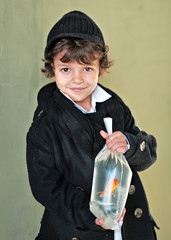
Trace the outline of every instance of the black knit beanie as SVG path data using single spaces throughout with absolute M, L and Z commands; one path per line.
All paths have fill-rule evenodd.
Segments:
M 52 28 L 49 33 L 47 39 L 47 44 L 45 50 L 45 58 L 47 54 L 50 51 L 54 44 L 63 38 L 72 38 L 85 40 L 89 40 L 93 42 L 101 43 L 104 47 L 105 44 L 102 33 L 98 26 L 96 24 L 92 19 L 82 12 L 78 11 L 71 11 L 63 16 Z

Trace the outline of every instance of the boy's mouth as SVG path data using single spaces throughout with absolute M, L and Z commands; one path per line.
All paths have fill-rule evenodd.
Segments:
M 85 89 L 86 88 L 70 88 L 71 91 L 75 92 L 79 92 Z

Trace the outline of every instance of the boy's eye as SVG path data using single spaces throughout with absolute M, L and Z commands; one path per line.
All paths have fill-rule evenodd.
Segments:
M 91 72 L 93 69 L 89 67 L 86 67 L 84 70 L 88 72 Z
M 64 72 L 69 72 L 71 70 L 68 68 L 62 68 L 61 71 Z

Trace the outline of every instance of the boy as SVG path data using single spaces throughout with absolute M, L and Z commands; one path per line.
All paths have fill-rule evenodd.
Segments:
M 38 94 L 38 106 L 35 112 L 32 125 L 27 135 L 27 161 L 30 184 L 34 196 L 45 208 L 40 230 L 36 240 L 95 240 L 114 239 L 113 231 L 104 228 L 102 219 L 95 219 L 89 208 L 94 162 L 96 156 L 106 142 L 108 147 L 111 151 L 125 154 L 133 173 L 122 230 L 123 240 L 152 240 L 156 239 L 154 228 L 155 223 L 149 212 L 146 196 L 137 172 L 148 168 L 156 159 L 156 143 L 155 138 L 140 130 L 136 125 L 129 109 L 115 93 L 98 84 L 98 80 L 102 77 L 111 65 L 107 55 L 108 48 L 105 44 L 102 33 L 96 24 L 84 13 L 77 11 L 72 11 L 63 16 L 53 27 L 49 33 L 45 50 L 45 67 L 42 71 L 55 81 L 43 87 Z M 109 136 L 106 131 L 103 121 L 103 117 L 113 117 L 113 133 Z

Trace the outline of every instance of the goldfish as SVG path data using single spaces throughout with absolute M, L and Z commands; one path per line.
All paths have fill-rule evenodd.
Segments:
M 104 191 L 99 192 L 96 194 L 100 194 L 100 197 L 103 197 L 107 195 L 111 195 L 111 192 L 115 197 L 115 193 L 117 192 L 117 187 L 119 183 L 118 179 L 116 178 L 112 179 L 114 178 L 110 178 L 106 186 Z

